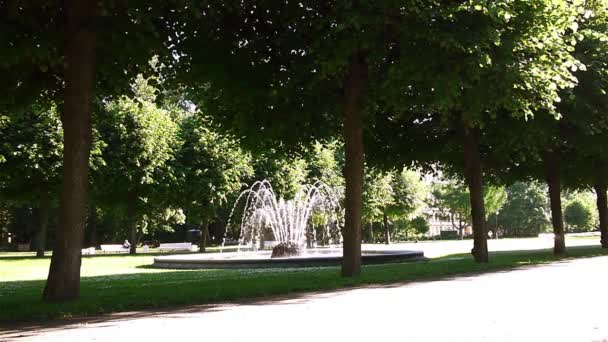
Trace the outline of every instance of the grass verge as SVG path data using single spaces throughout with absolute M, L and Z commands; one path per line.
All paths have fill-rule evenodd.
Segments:
M 467 255 L 453 255 L 425 262 L 365 266 L 360 277 L 352 278 L 341 278 L 337 267 L 300 269 L 200 270 L 157 270 L 144 267 L 152 263 L 152 256 L 105 256 L 84 258 L 81 287 L 81 298 L 77 301 L 62 303 L 45 303 L 40 300 L 49 259 L 22 258 L 16 257 L 0 259 L 0 324 L 37 320 L 87 316 L 104 313 L 208 303 L 247 298 L 264 297 L 291 293 L 333 289 L 372 284 L 401 283 L 413 281 L 432 280 L 453 276 L 513 269 L 518 267 L 541 264 L 565 259 L 608 255 L 608 251 L 597 247 L 573 247 L 568 249 L 568 256 L 554 257 L 550 250 L 530 251 L 493 252 L 489 264 L 477 264 Z

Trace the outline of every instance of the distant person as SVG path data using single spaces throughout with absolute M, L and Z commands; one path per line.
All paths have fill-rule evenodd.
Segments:
M 125 240 L 123 244 L 123 248 L 128 249 L 130 249 L 131 245 L 129 241 L 127 240 Z

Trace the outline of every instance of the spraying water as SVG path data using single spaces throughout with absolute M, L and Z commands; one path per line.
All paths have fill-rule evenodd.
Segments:
M 319 181 L 303 187 L 292 200 L 277 198 L 270 183 L 265 180 L 255 182 L 250 188 L 242 192 L 236 201 L 229 218 L 227 230 L 231 223 L 236 208 L 242 208 L 240 220 L 239 250 L 244 249 L 256 250 L 263 245 L 267 237 L 277 242 L 277 246 L 310 247 L 318 245 L 325 245 L 342 242 L 339 225 L 339 217 L 341 210 L 338 200 L 333 189 Z

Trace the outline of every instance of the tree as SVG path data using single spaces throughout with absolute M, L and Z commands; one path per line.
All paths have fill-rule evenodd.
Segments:
M 469 188 L 473 220 L 474 246 L 472 253 L 476 261 L 485 263 L 488 259 L 484 201 L 483 176 L 490 176 L 496 167 L 483 158 L 489 153 L 483 143 L 489 136 L 514 133 L 507 127 L 498 126 L 497 132 L 491 129 L 491 123 L 504 117 L 529 118 L 542 110 L 554 114 L 560 89 L 574 86 L 575 81 L 570 66 L 580 66 L 569 53 L 572 47 L 571 27 L 575 27 L 578 11 L 577 2 L 540 1 L 507 1 L 452 3 L 438 5 L 431 24 L 425 27 L 425 33 L 409 53 L 417 55 L 409 59 L 401 58 L 394 67 L 400 71 L 394 75 L 403 79 L 385 94 L 393 100 L 381 103 L 378 109 L 384 116 L 375 115 L 374 129 L 382 133 L 374 135 L 371 144 L 378 159 L 388 159 L 387 163 L 418 163 L 425 169 L 441 168 L 445 174 L 462 176 Z
M 607 183 L 605 177 L 608 167 L 608 151 L 604 143 L 608 135 L 608 124 L 605 113 L 608 108 L 608 97 L 606 93 L 608 81 L 608 4 L 603 1 L 586 1 L 580 16 L 578 31 L 578 37 L 579 41 L 573 53 L 575 57 L 583 63 L 583 67 L 576 68 L 575 73 L 578 80 L 578 86 L 573 89 L 564 92 L 562 96 L 564 100 L 560 106 L 560 110 L 565 116 L 561 128 L 562 139 L 561 144 L 566 151 L 563 165 L 566 185 L 571 188 L 582 189 L 593 187 L 596 193 L 602 246 L 608 249 L 608 202 L 606 194 Z M 581 165 L 592 165 L 589 167 L 581 167 Z
M 92 110 L 94 98 L 123 92 L 129 85 L 129 80 L 136 74 L 147 68 L 147 61 L 156 54 L 169 65 L 175 61 L 166 46 L 169 35 L 174 35 L 175 27 L 168 17 L 168 2 L 143 3 L 107 2 L 71 0 L 60 2 L 46 1 L 35 3 L 17 0 L 0 2 L 0 30 L 5 33 L 2 37 L 2 45 L 6 47 L 0 54 L 2 61 L 0 68 L 3 78 L 0 88 L 3 94 L 11 94 L 0 99 L 0 110 L 19 114 L 41 99 L 55 101 L 60 109 L 64 136 L 63 172 L 59 211 L 59 223 L 49 273 L 43 296 L 46 301 L 61 301 L 74 299 L 79 297 L 81 252 L 88 199 L 88 178 L 89 157 L 92 138 Z
M 390 244 L 390 229 L 388 215 L 388 210 L 389 206 L 397 205 L 392 185 L 394 177 L 394 172 L 385 173 L 375 170 L 370 170 L 366 175 L 366 180 L 363 194 L 364 202 L 363 210 L 365 221 L 371 224 L 381 221 L 383 225 L 385 235 L 384 240 L 385 244 Z
M 568 197 L 571 197 L 566 203 L 564 211 L 564 221 L 566 224 L 569 232 L 583 232 L 592 231 L 596 229 L 598 221 L 598 217 L 597 212 L 594 208 L 595 204 L 591 194 L 587 192 L 576 192 Z
M 180 144 L 178 137 L 178 125 L 173 120 L 169 112 L 154 103 L 154 91 L 145 78 L 139 77 L 134 81 L 135 98 L 124 97 L 104 104 L 99 114 L 96 127 L 99 131 L 100 139 L 105 146 L 102 150 L 102 155 L 105 165 L 99 168 L 94 176 L 98 197 L 98 201 L 108 206 L 114 207 L 125 215 L 130 234 L 131 248 L 130 253 L 134 255 L 139 238 L 138 228 L 142 223 L 143 216 L 161 208 L 168 207 L 163 198 L 167 197 L 163 189 L 175 176 L 170 164 Z
M 294 153 L 290 156 L 286 155 L 283 151 L 278 151 L 274 149 L 270 149 L 266 151 L 255 153 L 252 158 L 255 172 L 254 176 L 256 180 L 268 180 L 271 184 L 277 196 L 287 199 L 292 199 L 306 182 L 308 175 L 308 161 L 299 153 Z
M 546 189 L 537 183 L 531 182 L 518 182 L 506 188 L 507 195 L 507 199 L 499 214 L 497 219 L 502 230 L 502 236 L 513 237 L 536 236 L 541 232 L 546 231 L 549 227 L 549 223 L 548 202 Z
M 554 112 L 553 102 L 559 100 L 559 95 L 557 90 L 573 86 L 575 81 L 566 65 L 576 64 L 569 52 L 570 44 L 564 31 L 575 24 L 576 6 L 563 5 L 557 6 L 547 0 L 537 2 L 515 2 L 507 5 L 509 9 L 503 13 L 501 9 L 507 4 L 494 2 L 490 6 L 476 5 L 474 9 L 497 21 L 489 26 L 498 24 L 498 42 L 485 41 L 487 49 L 480 49 L 490 63 L 485 65 L 482 63 L 467 72 L 477 75 L 471 78 L 467 76 L 460 80 L 461 89 L 451 93 L 459 95 L 450 106 L 456 113 L 455 120 L 461 121 L 462 129 L 464 160 L 463 171 L 470 193 L 473 222 L 474 242 L 473 254 L 476 260 L 484 262 L 488 260 L 485 221 L 485 211 L 483 197 L 482 165 L 479 147 L 485 115 L 504 115 L 504 109 L 514 116 L 527 117 L 542 107 Z M 540 62 L 527 63 L 531 58 Z M 544 44 L 535 44 L 539 38 Z M 549 57 L 550 64 L 543 62 Z M 493 43 L 498 49 L 490 47 Z M 537 69 L 538 73 L 530 72 Z
M 60 177 L 62 164 L 61 157 L 63 147 L 62 134 L 62 128 L 56 106 L 52 105 L 37 105 L 21 115 L 10 118 L 6 117 L 6 122 L 0 128 L 0 155 L 3 155 L 4 162 L 0 164 L 0 199 L 11 202 L 16 206 L 22 206 L 33 207 L 37 218 L 37 232 L 34 242 L 37 257 L 43 257 L 46 245 L 47 230 L 53 204 L 56 200 L 56 196 L 60 183 Z
M 423 205 L 428 191 L 421 179 L 420 173 L 403 167 L 400 171 L 392 171 L 384 172 L 373 169 L 367 172 L 367 178 L 364 190 L 364 219 L 370 224 L 381 221 L 383 225 L 385 236 L 384 240 L 388 245 L 391 241 L 391 223 L 394 225 L 400 221 L 400 228 L 407 229 L 410 221 L 419 211 Z
M 230 199 L 242 188 L 246 179 L 252 176 L 253 170 L 250 155 L 241 150 L 237 140 L 233 136 L 219 134 L 212 120 L 201 113 L 189 113 L 180 121 L 180 138 L 182 142 L 172 166 L 177 182 L 176 186 L 178 190 L 173 192 L 180 207 L 185 208 L 187 215 L 187 221 L 196 224 L 202 228 L 200 251 L 204 252 L 210 223 L 216 219 L 218 209 L 228 204 Z
M 308 151 L 306 158 L 308 161 L 308 182 L 313 183 L 317 181 L 321 181 L 334 190 L 340 201 L 344 198 L 344 177 L 342 172 L 344 164 L 343 144 L 337 140 L 333 140 L 325 143 L 317 142 Z
M 566 206 L 564 212 L 564 220 L 571 233 L 572 232 L 579 232 L 588 231 L 591 226 L 592 228 L 592 212 L 584 204 L 579 201 L 573 201 Z
M 470 226 L 472 219 L 471 215 L 470 196 L 468 189 L 462 183 L 452 181 L 447 183 L 436 185 L 432 192 L 435 206 L 449 215 L 453 227 L 459 231 L 460 239 L 464 238 L 464 230 Z M 503 187 L 495 186 L 487 186 L 484 191 L 484 205 L 488 210 L 488 214 L 495 213 L 500 210 L 506 201 L 506 193 Z M 488 217 L 484 217 L 484 221 L 487 220 Z
M 405 222 L 405 228 L 404 230 L 406 239 L 413 234 L 413 235 L 417 236 L 425 234 L 429 232 L 430 227 L 427 218 L 423 216 L 417 216 L 410 220 Z
M 423 35 L 436 20 L 435 13 L 441 7 L 413 1 L 406 3 L 387 2 L 323 3 L 308 1 L 299 3 L 265 1 L 257 4 L 241 3 L 231 6 L 212 4 L 200 9 L 204 15 L 213 14 L 212 23 L 231 23 L 214 30 L 208 30 L 209 21 L 184 28 L 189 39 L 176 42 L 175 47 L 183 61 L 177 71 L 188 75 L 193 80 L 202 80 L 197 87 L 190 85 L 195 102 L 204 101 L 212 115 L 227 123 L 252 145 L 270 143 L 286 148 L 306 144 L 337 134 L 343 136 L 345 155 L 345 218 L 342 275 L 355 276 L 361 272 L 361 213 L 363 202 L 364 160 L 363 132 L 375 113 L 374 107 L 385 100 L 393 102 L 404 93 L 389 90 L 404 82 L 402 67 L 414 59 L 421 62 L 416 56 Z M 200 49 L 202 38 L 216 52 L 211 56 Z M 223 61 L 221 69 L 215 64 L 219 60 Z
M 468 192 L 461 183 L 448 183 L 444 184 L 436 185 L 433 190 L 432 193 L 434 204 L 432 205 L 445 213 L 449 215 L 452 226 L 459 232 L 460 239 L 464 239 L 464 232 L 466 228 L 470 226 L 470 221 L 469 217 L 470 213 L 470 204 Z

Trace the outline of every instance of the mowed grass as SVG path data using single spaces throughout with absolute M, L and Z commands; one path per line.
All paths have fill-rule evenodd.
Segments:
M 64 303 L 46 303 L 41 301 L 41 295 L 48 270 L 49 258 L 39 259 L 31 257 L 0 257 L 0 322 L 5 323 L 21 321 L 86 316 L 104 313 L 208 303 L 247 298 L 262 297 L 300 292 L 336 289 L 346 287 L 373 284 L 400 283 L 443 278 L 452 276 L 512 269 L 523 266 L 553 262 L 562 259 L 608 255 L 608 251 L 595 247 L 573 247 L 568 249 L 568 256 L 560 258 L 554 257 L 550 250 L 502 252 L 492 254 L 490 264 L 477 264 L 467 255 L 454 255 L 424 262 L 364 266 L 361 277 L 351 278 L 341 278 L 338 267 L 291 269 L 193 270 L 163 270 L 148 268 L 154 259 L 152 255 L 134 256 L 125 255 L 84 257 L 82 268 L 81 296 L 80 300 Z

